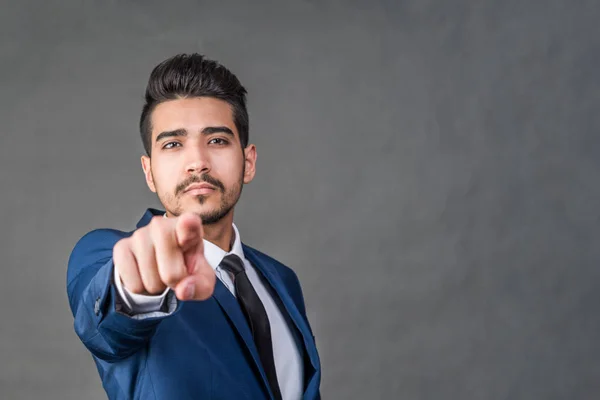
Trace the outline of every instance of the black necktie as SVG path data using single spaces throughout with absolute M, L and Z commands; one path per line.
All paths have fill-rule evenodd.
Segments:
M 272 391 L 276 399 L 282 399 L 278 383 L 273 355 L 270 325 L 265 309 L 259 297 L 250 282 L 246 273 L 242 260 L 236 254 L 229 254 L 221 261 L 220 266 L 234 275 L 234 284 L 237 298 L 243 312 L 248 322 L 263 366 Z

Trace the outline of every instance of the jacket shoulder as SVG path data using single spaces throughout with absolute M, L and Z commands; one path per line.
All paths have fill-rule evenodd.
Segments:
M 282 279 L 286 288 L 299 307 L 302 313 L 305 314 L 305 308 L 303 292 L 302 290 L 300 281 L 295 271 L 274 258 L 252 247 L 245 245 L 246 249 L 254 253 L 254 255 L 260 258 L 274 267 L 277 272 Z
M 297 281 L 298 279 L 295 271 L 278 260 L 250 246 L 245 245 L 246 248 L 253 252 L 257 256 L 264 260 L 276 268 L 277 272 L 285 279 L 286 278 L 292 279 Z
M 125 232 L 114 229 L 96 229 L 86 233 L 77 241 L 70 254 L 68 262 L 67 281 L 70 282 L 77 274 L 78 270 L 86 266 L 98 263 L 102 260 L 106 260 L 112 257 L 112 250 L 115 244 L 121 239 L 131 235 L 133 232 Z

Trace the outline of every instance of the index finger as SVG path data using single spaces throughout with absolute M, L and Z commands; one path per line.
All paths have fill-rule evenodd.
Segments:
M 203 243 L 202 239 L 203 237 L 202 220 L 196 213 L 185 213 L 178 217 L 175 228 L 175 234 L 178 246 L 184 251 L 188 251 L 196 247 L 198 252 L 203 252 Z

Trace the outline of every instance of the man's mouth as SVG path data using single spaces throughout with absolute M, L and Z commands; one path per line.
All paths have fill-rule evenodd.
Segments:
M 204 195 L 213 193 L 216 189 L 215 187 L 207 183 L 194 183 L 190 185 L 184 190 L 184 194 L 197 195 Z

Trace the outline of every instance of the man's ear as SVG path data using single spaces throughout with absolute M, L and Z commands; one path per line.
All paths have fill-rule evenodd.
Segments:
M 145 155 L 141 156 L 141 162 L 147 185 L 152 192 L 156 193 L 156 188 L 154 182 L 152 173 L 151 168 L 151 158 L 148 156 Z
M 253 144 L 249 144 L 244 150 L 244 156 L 245 170 L 243 180 L 244 184 L 250 183 L 253 179 L 255 175 L 256 171 L 256 161 L 257 157 L 256 146 Z

